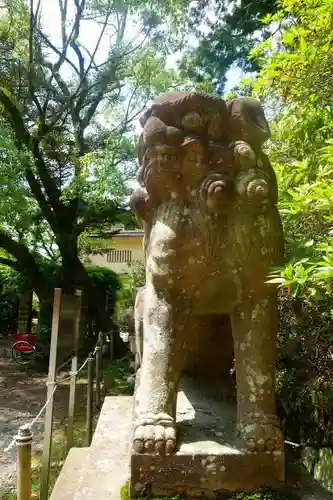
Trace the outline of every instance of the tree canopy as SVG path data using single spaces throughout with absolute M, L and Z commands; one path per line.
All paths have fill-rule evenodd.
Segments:
M 267 279 L 279 285 L 281 321 L 279 336 L 278 389 L 286 420 L 286 435 L 293 441 L 318 447 L 332 445 L 331 387 L 333 331 L 333 214 L 332 210 L 333 140 L 332 72 L 333 6 L 331 0 L 303 0 L 216 2 L 176 0 L 146 2 L 138 0 L 54 0 L 51 5 L 56 6 L 58 37 L 48 31 L 45 15 L 46 1 L 4 0 L 0 17 L 0 262 L 20 272 L 49 308 L 55 280 L 66 289 L 82 286 L 90 309 L 102 329 L 110 328 L 110 318 L 104 309 L 105 290 L 82 263 L 82 254 L 90 230 L 115 229 L 133 224 L 126 207 L 127 181 L 133 177 L 136 144 L 135 129 L 137 117 L 153 95 L 169 90 L 198 89 L 223 94 L 227 70 L 236 65 L 248 74 L 236 92 L 258 97 L 264 104 L 272 132 L 267 150 L 277 174 L 279 185 L 279 207 L 285 231 L 286 246 L 285 265 L 273 270 Z M 130 278 L 121 298 L 127 305 L 132 298 L 133 284 Z M 93 42 L 86 43 L 87 28 L 93 32 Z
M 279 207 L 285 229 L 286 249 L 286 261 L 283 267 L 272 271 L 269 281 L 277 283 L 281 290 L 280 312 L 281 322 L 279 337 L 280 349 L 278 386 L 286 420 L 285 432 L 292 440 L 317 448 L 332 445 L 332 395 L 331 386 L 333 327 L 333 307 L 332 296 L 333 274 L 333 190 L 331 181 L 333 174 L 333 90 L 332 81 L 333 3 L 328 0 L 283 0 L 275 15 L 267 15 L 264 23 L 280 25 L 279 31 L 252 51 L 251 57 L 259 60 L 260 70 L 256 78 L 244 82 L 253 95 L 262 99 L 270 116 L 272 137 L 267 149 L 278 177 L 279 187 Z
M 99 294 L 80 260 L 80 242 L 84 234 L 92 228 L 115 228 L 132 223 L 125 202 L 128 189 L 125 182 L 132 176 L 135 159 L 135 139 L 133 133 L 136 118 L 154 93 L 186 85 L 174 69 L 168 69 L 166 65 L 168 54 L 177 48 L 178 31 L 184 21 L 185 9 L 182 1 L 154 2 L 130 1 L 96 0 L 60 0 L 52 2 L 56 36 L 49 32 L 45 10 L 52 5 L 44 1 L 4 0 L 0 15 L 0 179 L 2 193 L 0 204 L 0 246 L 3 250 L 0 263 L 11 266 L 25 275 L 40 298 L 50 298 L 50 286 L 42 264 L 46 259 L 60 263 L 61 286 L 68 290 L 77 285 L 84 288 L 87 299 L 105 325 L 107 319 L 101 309 L 103 291 Z M 92 35 L 88 46 L 85 41 L 88 28 Z
M 231 1 L 217 0 L 210 2 L 201 0 L 194 3 L 189 11 L 189 23 L 192 32 L 195 37 L 195 43 L 186 48 L 182 58 L 181 67 L 185 74 L 190 76 L 194 81 L 201 82 L 207 80 L 213 84 L 217 93 L 223 96 L 228 70 L 236 67 L 247 73 L 257 72 L 260 67 L 260 61 L 249 57 L 252 49 L 262 42 L 270 38 L 272 34 L 271 27 L 263 24 L 262 19 L 268 15 L 276 13 L 278 5 L 277 0 L 265 0 L 255 1 L 249 0 Z

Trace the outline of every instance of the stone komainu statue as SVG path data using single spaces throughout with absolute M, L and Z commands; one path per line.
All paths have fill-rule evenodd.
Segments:
M 229 377 L 230 366 L 225 367 L 225 361 L 235 358 L 237 397 L 237 425 L 240 448 L 252 451 L 283 450 L 283 441 L 276 415 L 275 390 L 275 374 L 277 322 L 276 289 L 266 283 L 270 266 L 280 264 L 283 258 L 283 234 L 277 207 L 277 185 L 274 172 L 261 146 L 269 138 L 269 128 L 260 102 L 249 98 L 238 98 L 228 101 L 197 93 L 168 93 L 156 99 L 140 121 L 143 129 L 139 142 L 139 169 L 137 175 L 140 186 L 132 195 L 131 206 L 145 231 L 146 284 L 137 298 L 136 311 L 137 350 L 140 369 L 136 401 L 136 420 L 133 443 L 136 453 L 173 454 L 176 449 L 176 432 L 175 428 L 176 400 L 181 372 L 194 366 L 209 366 Z M 232 341 L 227 340 L 228 328 L 216 319 L 230 317 Z M 225 383 L 221 374 L 220 385 Z

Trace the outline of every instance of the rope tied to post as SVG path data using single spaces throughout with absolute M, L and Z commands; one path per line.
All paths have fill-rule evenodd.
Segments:
M 31 430 L 31 426 L 29 424 L 25 424 L 19 428 L 17 436 L 15 437 L 16 447 L 25 446 L 32 443 L 33 434 Z

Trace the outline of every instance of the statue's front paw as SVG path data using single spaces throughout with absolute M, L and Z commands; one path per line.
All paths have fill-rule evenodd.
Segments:
M 284 441 L 283 436 L 279 427 L 279 422 L 277 418 L 273 416 L 265 416 L 261 415 L 256 417 L 250 417 L 243 420 L 239 423 L 238 430 L 238 435 L 241 441 L 241 447 L 249 452 L 282 452 L 284 447 Z
M 133 442 L 133 448 L 135 452 L 141 454 L 145 453 L 149 454 L 168 455 L 175 453 L 176 449 L 176 432 L 174 419 L 168 415 L 160 413 L 155 415 L 148 415 L 140 417 L 135 428 Z

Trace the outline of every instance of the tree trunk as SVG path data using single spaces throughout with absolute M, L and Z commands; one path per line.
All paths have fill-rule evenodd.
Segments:
M 123 356 L 128 352 L 128 348 L 119 335 L 119 330 L 113 321 L 112 317 L 108 314 L 105 307 L 106 301 L 105 291 L 89 276 L 78 256 L 77 240 L 72 231 L 67 230 L 63 234 L 59 235 L 58 244 L 62 258 L 61 275 L 60 277 L 61 285 L 66 292 L 73 293 L 75 288 L 82 288 L 84 297 L 83 300 L 90 312 L 90 316 L 94 319 L 96 323 L 97 331 L 110 332 L 114 332 L 114 355 L 118 358 Z

